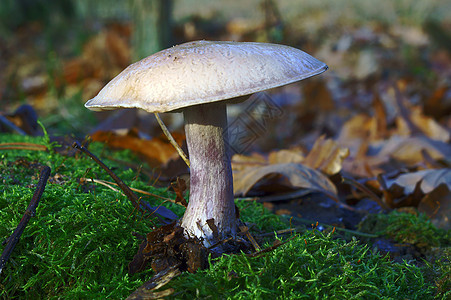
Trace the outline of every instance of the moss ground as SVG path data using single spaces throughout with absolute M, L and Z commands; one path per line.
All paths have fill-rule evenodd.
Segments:
M 31 219 L 0 277 L 0 294 L 2 299 L 40 299 L 44 298 L 83 299 L 124 299 L 153 275 L 151 270 L 131 276 L 127 274 L 127 266 L 136 252 L 139 244 L 131 232 L 146 233 L 159 224 L 156 219 L 138 214 L 126 197 L 104 186 L 79 183 L 82 177 L 110 180 L 105 172 L 84 155 L 66 156 L 53 152 L 17 150 L 0 150 L 0 240 L 4 241 L 13 231 L 19 222 L 33 194 L 38 178 L 40 165 L 49 165 L 52 169 L 52 174 L 37 210 L 36 216 Z M 449 250 L 447 258 L 419 267 L 408 261 L 397 263 L 372 251 L 370 247 L 363 245 L 356 240 L 346 241 L 331 233 L 326 234 L 316 231 L 308 231 L 303 234 L 293 235 L 288 242 L 274 250 L 258 257 L 250 257 L 244 254 L 224 256 L 211 264 L 209 269 L 193 274 L 184 273 L 168 284 L 176 291 L 170 297 L 177 299 L 201 298 L 222 299 L 265 299 L 269 297 L 281 299 L 321 299 L 325 298 L 350 299 L 428 299 L 449 297 Z M 90 150 L 99 156 L 129 186 L 146 190 L 155 194 L 175 198 L 169 191 L 152 187 L 143 176 L 136 176 L 136 172 L 121 165 L 118 160 L 133 160 L 133 155 L 126 151 L 112 152 L 100 144 L 90 144 Z M 288 227 L 277 216 L 270 214 L 260 204 L 238 201 L 243 221 L 254 224 L 257 230 L 268 232 Z M 41 144 L 48 144 L 45 138 L 27 138 L 10 135 L 2 135 L 0 142 L 31 142 Z M 163 204 L 179 215 L 183 214 L 183 209 L 171 203 Z M 159 205 L 163 201 L 157 198 L 147 197 L 151 205 Z

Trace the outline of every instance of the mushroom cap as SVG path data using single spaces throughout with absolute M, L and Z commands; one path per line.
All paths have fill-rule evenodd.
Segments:
M 212 41 L 201 40 L 182 44 L 161 51 L 130 65 L 106 85 L 97 96 L 86 102 L 85 106 L 92 110 L 109 110 L 121 108 L 140 108 L 150 112 L 167 112 L 190 106 L 224 100 L 246 95 L 291 83 L 322 73 L 328 69 L 327 65 L 304 52 L 292 47 L 277 44 L 246 42 Z

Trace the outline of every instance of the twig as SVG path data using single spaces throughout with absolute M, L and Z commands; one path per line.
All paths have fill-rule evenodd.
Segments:
M 290 233 L 297 232 L 295 228 L 290 228 L 286 229 L 280 230 L 274 232 L 270 232 L 257 235 L 256 237 L 258 238 L 270 236 L 287 234 Z
M 172 199 L 165 197 L 152 193 L 142 190 L 134 188 L 130 188 L 132 191 L 150 196 L 158 198 L 183 206 L 183 205 L 179 203 Z M 115 183 L 99 179 L 94 179 L 82 177 L 80 180 L 85 181 L 89 181 L 103 185 L 115 191 L 119 191 L 111 186 L 112 185 L 114 185 L 119 186 Z
M 344 176 L 342 177 L 345 183 L 347 183 L 363 192 L 369 197 L 376 202 L 379 206 L 385 210 L 388 210 L 389 208 L 385 202 L 379 197 L 364 185 L 355 180 L 356 179 L 345 177 Z
M 18 142 L 16 143 L 0 143 L 0 150 L 28 150 L 43 151 L 47 151 L 48 149 L 45 145 L 30 143 Z
M 79 142 L 74 142 L 73 147 L 74 148 L 79 150 L 87 155 L 103 168 L 110 176 L 122 190 L 124 193 L 129 199 L 135 207 L 137 209 L 141 211 L 142 211 L 139 205 L 139 199 L 127 185 L 113 172 L 101 161 L 93 154 L 87 149 L 83 146 L 78 143 Z
M 47 165 L 40 171 L 40 178 L 37 186 L 29 205 L 17 227 L 13 233 L 9 238 L 6 246 L 0 258 L 0 275 L 15 246 L 18 242 L 23 232 L 31 217 L 35 216 L 35 212 L 43 193 L 48 179 L 50 175 L 51 170 Z
M 241 233 L 244 233 L 249 240 L 256 251 L 257 252 L 261 251 L 262 250 L 261 248 L 250 233 L 249 230 L 249 228 L 245 225 L 238 226 L 240 227 Z
M 27 135 L 27 133 L 19 127 L 14 124 L 14 123 L 10 121 L 5 117 L 1 115 L 0 116 L 0 123 L 4 125 L 13 131 L 21 135 Z
M 150 210 L 151 214 L 156 213 L 156 216 L 159 218 L 160 222 L 167 224 L 168 222 L 163 219 L 168 217 L 163 215 L 157 212 L 158 207 L 154 210 L 146 201 L 141 201 L 133 191 L 113 172 L 101 161 L 93 154 L 87 149 L 83 146 L 78 143 L 79 142 L 74 142 L 73 147 L 86 154 L 104 169 L 116 183 L 120 187 L 123 192 L 132 203 L 136 210 L 143 212 Z M 144 210 L 141 206 L 145 207 Z M 142 206 L 140 204 L 142 202 Z M 169 209 L 166 210 L 170 211 Z
M 174 147 L 180 156 L 184 161 L 188 167 L 190 167 L 190 163 L 189 160 L 186 155 L 177 143 L 161 119 L 158 113 L 154 113 L 155 116 L 164 134 L 165 134 L 169 141 Z

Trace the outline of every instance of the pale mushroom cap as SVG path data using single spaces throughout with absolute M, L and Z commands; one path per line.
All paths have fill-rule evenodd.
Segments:
M 86 102 L 85 106 L 92 110 L 108 110 L 122 108 L 140 108 L 150 112 L 166 112 L 189 106 L 229 99 L 288 84 L 322 73 L 328 69 L 327 65 L 304 52 L 295 48 L 283 45 L 265 43 L 209 41 L 196 41 L 186 43 L 161 51 L 131 65 L 124 70 L 107 84 L 96 97 Z

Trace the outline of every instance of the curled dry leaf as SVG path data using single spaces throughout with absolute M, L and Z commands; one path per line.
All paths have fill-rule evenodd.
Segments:
M 232 160 L 232 169 L 234 172 L 237 171 L 241 171 L 250 168 L 263 166 L 268 164 L 267 163 L 266 157 L 262 155 L 257 153 L 253 153 L 249 156 L 240 154 L 237 154 L 233 155 Z
M 286 178 L 293 188 L 303 188 L 324 193 L 333 198 L 336 199 L 337 195 L 337 190 L 333 183 L 324 175 L 320 172 L 300 164 L 290 163 L 285 164 L 278 164 L 244 170 L 234 174 L 234 192 L 238 195 L 246 195 L 255 184 L 270 175 L 277 174 Z
M 327 175 L 331 175 L 336 174 L 341 170 L 343 163 L 344 159 L 349 156 L 349 149 L 341 147 L 336 142 L 331 139 L 326 139 L 323 135 L 317 139 L 313 147 L 305 159 L 303 164 L 309 167 L 320 170 Z
M 304 155 L 302 154 L 302 150 L 298 148 L 293 148 L 291 149 L 284 149 L 277 151 L 273 151 L 269 154 L 268 159 L 268 163 L 270 164 L 291 163 L 302 163 L 305 159 Z
M 337 140 L 341 145 L 352 146 L 357 142 L 358 143 L 355 147 L 359 146 L 362 140 L 378 140 L 378 122 L 375 117 L 372 117 L 362 113 L 354 116 L 345 123 L 342 127 L 339 134 Z

